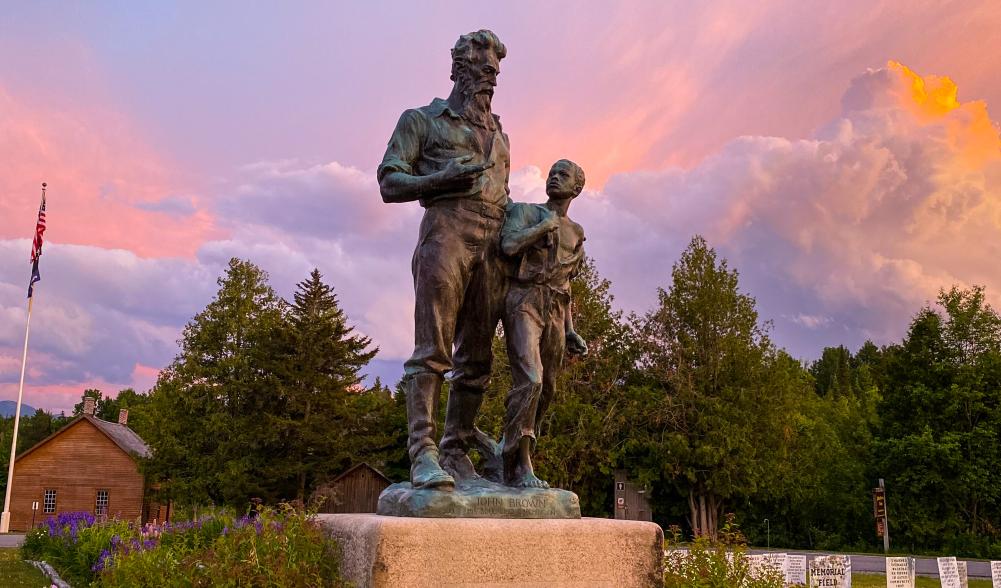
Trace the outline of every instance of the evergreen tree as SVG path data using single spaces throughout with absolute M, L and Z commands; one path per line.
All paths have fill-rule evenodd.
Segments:
M 942 311 L 926 307 L 917 314 L 904 341 L 885 350 L 883 400 L 880 405 L 880 424 L 875 473 L 887 480 L 888 503 L 892 505 L 896 541 L 914 549 L 945 549 L 971 556 L 998 556 L 1001 539 L 1001 480 L 997 466 L 1001 459 L 1001 318 L 987 302 L 981 286 L 966 290 L 954 287 L 937 298 Z
M 257 496 L 272 500 L 278 497 L 268 470 L 280 458 L 278 434 L 274 414 L 283 412 L 277 390 L 275 341 L 279 341 L 285 306 L 267 283 L 267 275 L 253 263 L 233 258 L 221 279 L 217 295 L 184 329 L 180 352 L 171 365 L 163 371 L 151 395 L 151 418 L 147 440 L 155 454 L 147 470 L 156 479 L 164 481 L 171 496 L 196 504 L 210 502 L 242 505 L 248 497 Z
M 652 390 L 659 390 L 663 399 L 655 405 L 662 418 L 649 430 L 653 443 L 649 451 L 661 460 L 666 480 L 673 480 L 688 503 L 689 521 L 694 533 L 714 538 L 726 500 L 753 495 L 761 485 L 772 479 L 787 456 L 788 435 L 795 413 L 798 377 L 788 374 L 789 361 L 776 351 L 768 338 L 769 323 L 760 324 L 753 297 L 739 291 L 738 274 L 699 236 L 694 237 L 672 270 L 672 282 L 669 290 L 659 290 L 659 305 L 639 322 L 642 348 L 641 376 Z
M 289 473 L 295 478 L 296 496 L 302 501 L 317 479 L 322 480 L 350 466 L 352 461 L 367 449 L 363 444 L 369 440 L 359 425 L 367 418 L 371 408 L 368 396 L 377 392 L 362 389 L 360 371 L 377 353 L 377 348 L 371 348 L 371 339 L 353 333 L 331 287 L 324 283 L 318 270 L 314 269 L 308 279 L 298 284 L 285 328 L 285 356 L 281 367 L 286 410 L 283 423 L 287 436 Z M 383 391 L 378 383 L 378 394 Z

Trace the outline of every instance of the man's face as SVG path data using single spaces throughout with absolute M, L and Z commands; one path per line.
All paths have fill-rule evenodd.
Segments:
M 499 74 L 499 60 L 493 50 L 489 49 L 476 50 L 476 55 L 466 68 L 466 72 L 470 79 L 468 81 L 472 94 L 486 94 L 492 97 L 494 88 L 497 84 L 497 77 Z
M 577 195 L 575 191 L 576 175 L 572 167 L 565 163 L 561 162 L 557 162 L 551 169 L 547 180 L 546 191 L 548 196 L 555 199 L 561 199 L 572 198 Z

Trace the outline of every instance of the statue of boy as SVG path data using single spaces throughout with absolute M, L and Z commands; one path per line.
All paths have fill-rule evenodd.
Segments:
M 548 484 L 534 474 L 531 458 L 542 417 L 553 397 L 556 376 L 561 367 L 565 351 L 579 356 L 587 353 L 586 343 L 574 330 L 571 309 L 571 278 L 576 272 L 583 256 L 584 233 L 582 227 L 567 216 L 569 204 L 583 189 L 585 178 L 583 170 L 576 163 L 563 159 L 552 165 L 546 184 L 549 201 L 545 204 L 513 203 L 508 205 L 501 240 L 502 252 L 510 257 L 508 290 L 506 295 L 503 323 L 513 382 L 505 401 L 506 410 L 502 448 L 504 483 L 510 486 L 548 488 Z
M 435 98 L 429 105 L 404 111 L 394 131 L 377 173 L 382 197 L 387 204 L 419 201 L 425 210 L 412 263 L 415 292 L 415 345 L 412 357 L 404 364 L 408 421 L 408 449 L 411 460 L 411 482 L 415 488 L 453 489 L 456 481 L 445 469 L 464 479 L 477 477 L 467 453 L 470 444 L 487 437 L 473 425 L 491 376 L 491 344 L 500 315 L 505 287 L 505 276 L 499 250 L 500 232 L 509 201 L 510 143 L 490 105 L 506 48 L 492 31 L 482 30 L 460 36 L 451 52 L 453 89 L 446 100 Z M 444 436 L 439 457 L 436 426 L 437 405 L 444 374 L 451 371 Z

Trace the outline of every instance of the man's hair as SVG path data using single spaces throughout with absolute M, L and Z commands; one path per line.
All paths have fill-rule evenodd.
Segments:
M 575 197 L 581 193 L 585 184 L 585 174 L 583 169 L 579 165 L 572 161 L 567 159 L 560 159 L 552 165 L 550 172 L 557 166 L 561 164 L 564 164 L 570 167 L 574 174 L 575 179 L 574 190 Z
M 483 29 L 460 36 L 451 51 L 452 65 L 451 80 L 455 81 L 461 68 L 465 67 L 472 63 L 476 50 L 491 49 L 500 61 L 506 56 L 506 47 L 492 31 Z

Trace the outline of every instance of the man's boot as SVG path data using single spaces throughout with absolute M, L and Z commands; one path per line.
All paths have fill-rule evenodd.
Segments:
M 459 481 L 472 480 L 479 478 L 468 455 L 471 444 L 483 454 L 483 449 L 479 446 L 490 437 L 476 428 L 474 423 L 483 400 L 484 391 L 459 385 L 453 382 L 450 387 L 446 410 L 445 428 L 441 446 L 442 455 L 441 466 Z
M 436 437 L 436 407 L 442 381 L 442 376 L 432 373 L 420 373 L 410 376 L 406 393 L 409 438 L 408 449 L 411 460 L 411 481 L 414 488 L 436 488 L 447 490 L 454 488 L 455 480 L 441 468 L 438 458 L 438 451 L 434 441 Z

